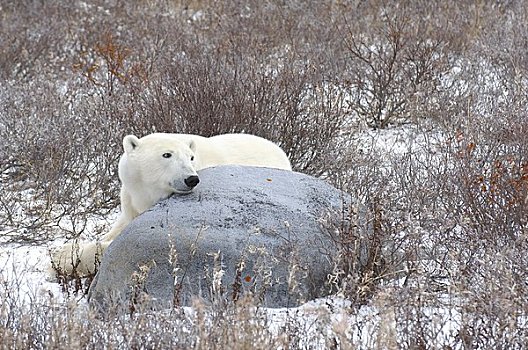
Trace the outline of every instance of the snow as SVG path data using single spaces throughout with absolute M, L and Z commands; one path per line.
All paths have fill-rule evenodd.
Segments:
M 15 300 L 19 301 L 19 306 L 27 306 L 34 300 L 44 297 L 51 297 L 59 301 L 64 300 L 62 292 L 58 283 L 50 281 L 48 270 L 49 260 L 49 250 L 47 246 L 39 245 L 0 244 L 0 284 L 6 288 L 10 288 L 17 293 Z

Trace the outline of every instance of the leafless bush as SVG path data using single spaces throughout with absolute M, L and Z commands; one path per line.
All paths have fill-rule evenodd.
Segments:
M 40 75 L 53 72 L 53 68 L 50 64 L 50 60 L 56 63 L 57 53 L 64 52 L 62 37 L 60 27 L 61 22 L 58 10 L 55 4 L 46 5 L 21 1 L 3 2 L 0 8 L 2 15 L 0 30 L 2 34 L 0 41 L 1 46 L 0 53 L 0 77 L 4 80 L 14 79 L 18 81 L 28 81 Z M 36 15 L 42 16 L 39 21 L 33 21 Z
M 449 45 L 452 44 L 446 36 L 438 33 L 437 23 L 416 21 L 417 16 L 434 16 L 435 9 L 424 4 L 402 2 L 395 4 L 381 4 L 377 10 L 371 7 L 364 9 L 360 5 L 358 14 L 353 13 L 344 26 L 346 51 L 344 61 L 346 66 L 343 84 L 349 89 L 350 97 L 349 103 L 354 115 L 370 126 L 376 128 L 385 128 L 391 124 L 406 123 L 428 117 L 433 109 L 436 91 L 448 66 Z M 423 104 L 432 104 L 428 108 Z
M 330 154 L 339 159 L 339 131 L 345 122 L 344 95 L 327 84 L 309 67 L 298 68 L 294 64 L 300 59 L 285 57 L 281 59 L 278 67 L 271 65 L 266 61 L 260 63 L 253 58 L 229 57 L 213 53 L 187 52 L 183 62 L 179 62 L 167 72 L 167 82 L 157 88 L 154 97 L 149 104 L 148 115 L 154 120 L 169 120 L 166 125 L 173 125 L 176 131 L 209 136 L 222 133 L 237 132 L 252 133 L 275 141 L 287 152 L 293 165 L 296 170 L 317 175 L 327 173 L 327 163 Z
M 93 120 L 86 110 L 73 116 L 64 104 L 63 97 L 57 94 L 50 93 L 48 84 L 35 83 L 21 88 L 22 91 L 32 90 L 32 97 L 37 99 L 17 100 L 9 97 L 2 101 L 4 113 L 0 116 L 2 144 L 2 155 L 1 170 L 3 179 L 1 201 L 9 214 L 6 219 L 11 227 L 33 229 L 49 224 L 62 225 L 65 220 L 64 226 L 74 234 L 79 234 L 84 229 L 86 213 L 106 211 L 115 204 L 115 190 L 110 185 L 115 182 L 115 175 L 114 165 L 118 155 L 107 145 L 102 145 L 98 140 L 108 134 L 110 130 L 102 128 L 93 128 Z M 14 192 L 30 188 L 34 200 L 13 197 Z M 17 199 L 16 204 L 11 201 Z

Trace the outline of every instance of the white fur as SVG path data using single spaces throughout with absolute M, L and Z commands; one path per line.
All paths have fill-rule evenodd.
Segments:
M 191 176 L 197 176 L 197 170 L 220 165 L 242 165 L 274 168 L 291 170 L 291 165 L 285 153 L 272 142 L 256 136 L 244 134 L 228 134 L 215 136 L 208 138 L 187 134 L 172 134 L 154 133 L 140 139 L 130 134 L 123 139 L 124 152 L 119 162 L 119 175 L 122 185 L 120 194 L 121 202 L 121 214 L 111 230 L 98 242 L 90 242 L 85 244 L 69 243 L 52 254 L 52 265 L 67 274 L 72 274 L 74 269 L 81 276 L 89 275 L 95 271 L 97 260 L 100 260 L 102 253 L 108 246 L 134 218 L 151 207 L 159 201 L 167 198 L 175 193 L 187 193 L 193 190 L 184 181 Z

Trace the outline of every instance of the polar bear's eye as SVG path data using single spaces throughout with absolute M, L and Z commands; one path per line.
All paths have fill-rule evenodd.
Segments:
M 193 161 L 194 161 L 194 156 L 191 156 L 190 160 Z
M 164 153 L 162 156 L 165 158 L 169 158 L 173 155 L 170 153 Z

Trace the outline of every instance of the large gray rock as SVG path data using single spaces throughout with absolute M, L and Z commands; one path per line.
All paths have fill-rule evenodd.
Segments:
M 347 196 L 321 180 L 299 173 L 267 168 L 223 166 L 201 170 L 200 183 L 192 194 L 181 196 L 175 196 L 159 203 L 150 210 L 137 217 L 108 248 L 104 254 L 99 271 L 89 290 L 89 302 L 105 309 L 116 302 L 146 299 L 160 307 L 170 307 L 174 305 L 189 305 L 194 298 L 201 298 L 207 302 L 236 300 L 249 291 L 265 307 L 288 307 L 329 293 L 328 276 L 333 270 L 332 258 L 339 250 L 326 227 L 341 224 L 344 200 L 349 203 Z

